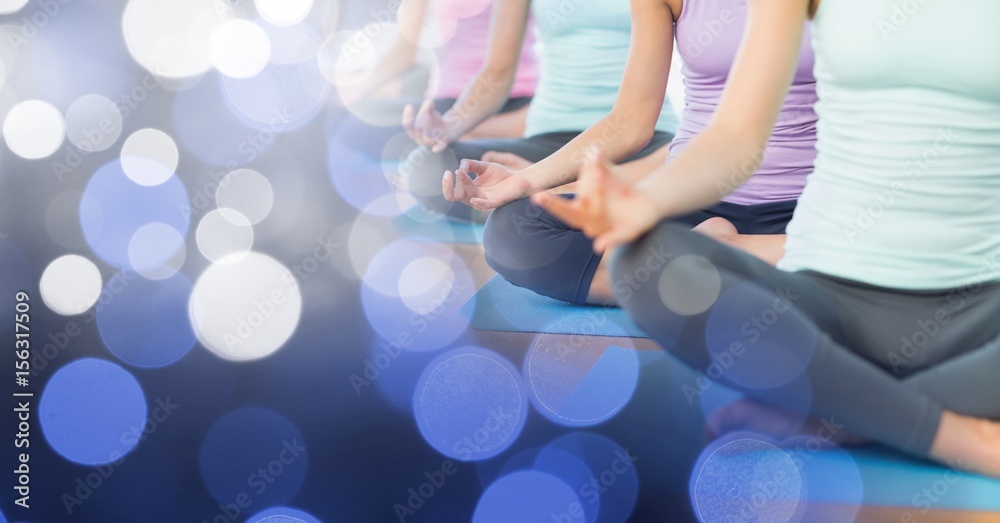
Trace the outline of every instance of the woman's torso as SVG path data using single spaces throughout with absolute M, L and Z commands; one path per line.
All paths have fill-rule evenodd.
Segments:
M 706 128 L 718 106 L 727 79 L 743 36 L 747 12 L 747 0 L 684 0 L 680 16 L 675 23 L 675 37 L 678 51 L 684 61 L 685 106 L 677 135 L 671 145 L 669 162 L 699 133 Z M 808 174 L 812 172 L 815 157 L 816 117 L 813 107 L 816 101 L 816 88 L 813 73 L 814 58 L 807 28 L 800 52 L 798 68 L 765 152 L 762 163 L 754 176 L 725 197 L 724 201 L 741 205 L 749 205 L 794 200 L 801 194 Z M 733 185 L 738 184 L 739 173 L 733 173 Z M 719 187 L 727 191 L 733 187 Z M 754 152 L 748 152 L 749 159 Z
M 608 115 L 615 103 L 623 76 L 630 43 L 631 21 L 629 2 L 625 0 L 531 0 L 532 11 L 539 34 L 541 73 L 537 90 L 528 114 L 526 136 L 555 132 L 583 131 Z M 669 101 L 665 99 L 656 128 L 672 134 L 676 132 L 677 118 Z
M 427 96 L 435 99 L 458 98 L 484 63 L 488 53 L 490 23 L 492 12 L 492 1 L 468 0 L 459 10 L 449 2 L 433 2 L 432 9 L 433 30 L 437 32 L 435 36 L 444 41 L 436 49 L 436 63 Z M 539 71 L 536 55 L 533 22 L 529 21 L 510 97 L 531 97 L 535 92 Z
M 787 234 L 786 256 L 778 266 L 787 270 L 808 269 L 884 287 L 907 289 L 953 289 L 976 281 L 1000 279 L 1000 2 L 993 0 L 823 0 L 812 24 L 819 98 L 818 157 Z

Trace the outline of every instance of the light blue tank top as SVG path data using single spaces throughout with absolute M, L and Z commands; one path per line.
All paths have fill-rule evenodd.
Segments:
M 885 287 L 918 290 L 957 288 L 973 282 L 1000 280 L 1000 0 L 823 0 L 812 26 L 818 88 L 818 157 L 788 229 L 787 254 L 778 267 L 787 270 L 808 269 Z
M 547 133 L 585 130 L 609 114 L 614 106 L 623 76 L 630 43 L 631 24 L 629 0 L 531 0 L 539 41 L 540 79 L 527 116 L 525 137 Z M 665 99 L 656 129 L 674 134 L 677 128 L 678 119 L 669 100 Z

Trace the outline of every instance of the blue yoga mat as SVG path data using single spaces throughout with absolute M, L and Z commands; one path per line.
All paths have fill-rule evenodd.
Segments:
M 464 305 L 462 310 L 473 328 L 490 331 L 525 332 L 557 334 L 644 338 L 648 337 L 622 309 L 602 307 L 578 306 L 539 295 L 529 290 L 517 287 L 498 276 L 492 279 Z
M 779 448 L 756 438 L 733 434 L 711 443 L 698 461 L 690 484 L 693 507 L 705 521 L 725 521 L 747 509 L 766 520 L 787 520 L 792 514 L 799 513 L 800 521 L 847 521 L 861 506 L 888 506 L 910 512 L 910 521 L 920 521 L 922 513 L 930 510 L 1000 511 L 1000 481 L 951 469 L 909 457 L 881 446 L 872 445 L 844 449 L 834 448 L 822 449 L 807 437 L 798 437 L 788 444 L 794 448 Z M 822 515 L 833 506 L 841 513 L 836 517 L 830 518 Z
M 437 242 L 474 244 L 482 242 L 484 225 L 480 224 L 454 222 L 443 217 L 431 215 L 425 211 L 414 208 L 394 219 L 394 228 L 406 237 L 423 239 Z
M 908 507 L 913 507 L 916 517 L 925 506 L 934 509 L 984 511 L 1000 511 L 1000 481 L 973 474 L 955 471 L 929 462 L 917 460 L 885 448 L 872 446 L 849 451 L 857 464 L 864 482 L 863 504 Z

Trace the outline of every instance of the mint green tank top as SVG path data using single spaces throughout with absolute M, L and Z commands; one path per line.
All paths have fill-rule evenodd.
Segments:
M 630 44 L 631 24 L 629 0 L 532 0 L 531 6 L 538 34 L 540 66 L 539 82 L 527 116 L 525 137 L 554 132 L 582 132 L 609 114 L 614 106 L 623 77 Z M 656 127 L 657 130 L 676 134 L 678 118 L 669 99 L 665 99 Z
M 914 290 L 951 289 L 977 282 L 1000 280 L 1000 0 L 822 0 L 812 27 L 818 97 L 817 159 L 787 232 L 786 255 L 778 267 L 788 271 L 811 270 L 884 287 Z

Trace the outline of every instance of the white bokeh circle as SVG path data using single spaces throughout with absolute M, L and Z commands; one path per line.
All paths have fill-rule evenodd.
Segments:
M 65 255 L 54 260 L 45 268 L 40 280 L 39 289 L 44 303 L 53 311 L 62 315 L 74 315 L 82 313 L 91 308 L 96 302 L 100 295 L 103 284 L 101 275 L 95 264 L 88 259 L 78 255 Z
M 65 136 L 65 124 L 62 114 L 53 106 L 46 102 L 38 100 L 29 100 L 17 104 L 8 113 L 3 124 L 3 134 L 8 147 L 17 155 L 26 159 L 38 159 L 45 158 L 53 154 L 63 143 Z
M 302 310 L 302 302 L 297 281 L 288 269 L 276 260 L 263 254 L 251 252 L 232 264 L 225 259 L 220 263 L 214 264 L 204 271 L 195 284 L 189 304 L 189 316 L 194 330 L 203 345 L 221 358 L 236 361 L 256 360 L 270 355 L 283 346 L 297 328 Z

